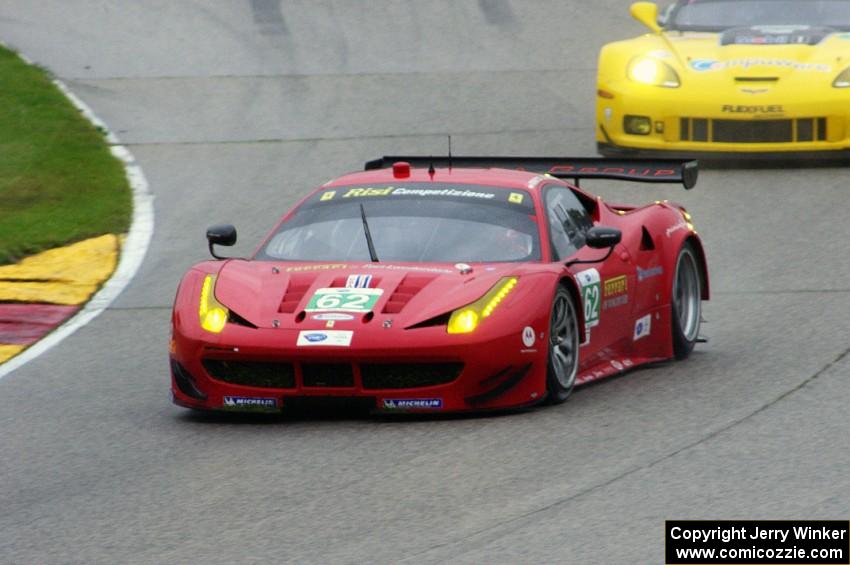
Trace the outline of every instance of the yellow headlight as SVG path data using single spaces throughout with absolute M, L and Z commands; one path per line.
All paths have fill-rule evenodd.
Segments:
M 850 68 L 846 68 L 842 73 L 840 73 L 833 83 L 833 87 L 840 88 L 846 88 L 850 87 Z
M 640 56 L 633 59 L 630 63 L 628 69 L 628 75 L 631 80 L 644 84 L 672 88 L 680 87 L 680 81 L 678 76 L 674 69 L 669 65 L 656 59 L 645 56 Z
M 469 307 L 454 311 L 448 324 L 448 333 L 453 334 L 469 333 L 475 330 L 478 325 L 479 320 L 479 316 L 478 312 Z
M 515 277 L 503 278 L 480 299 L 453 312 L 448 323 L 447 332 L 451 334 L 457 334 L 470 333 L 478 327 L 481 319 L 489 317 L 498 306 L 516 285 L 519 280 Z
M 200 297 L 199 312 L 199 316 L 201 327 L 206 330 L 213 333 L 220 333 L 225 327 L 229 313 L 228 309 L 216 300 L 214 293 L 216 275 L 207 275 L 202 286 Z

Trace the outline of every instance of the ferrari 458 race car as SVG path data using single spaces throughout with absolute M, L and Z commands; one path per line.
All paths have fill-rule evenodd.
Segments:
M 174 306 L 170 361 L 174 403 L 199 410 L 278 411 L 316 401 L 362 403 L 372 411 L 423 412 L 498 409 L 565 400 L 575 385 L 614 375 L 646 363 L 687 356 L 699 339 L 701 304 L 709 295 L 705 252 L 686 209 L 664 200 L 640 207 L 607 203 L 577 187 L 581 177 L 695 184 L 696 162 L 600 160 L 596 159 L 455 157 L 451 160 L 414 157 L 385 157 L 367 164 L 366 171 L 347 175 L 317 188 L 286 214 L 251 258 L 208 261 L 193 266 L 181 280 Z M 211 253 L 218 259 L 214 245 L 233 245 L 236 229 L 228 225 L 207 230 Z
M 647 35 L 606 45 L 601 51 L 598 68 L 597 111 L 597 138 L 599 151 L 605 155 L 649 154 L 658 150 L 682 157 L 703 154 L 749 155 L 787 157 L 793 152 L 809 156 L 847 158 L 850 145 L 850 0 L 680 0 L 659 14 L 656 5 L 650 2 L 633 3 L 630 13 L 653 32 Z

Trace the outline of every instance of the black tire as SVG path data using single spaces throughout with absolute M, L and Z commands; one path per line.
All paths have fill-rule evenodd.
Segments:
M 696 344 L 699 334 L 701 319 L 701 291 L 702 279 L 701 264 L 693 244 L 689 241 L 684 243 L 678 254 L 672 285 L 671 297 L 672 323 L 672 340 L 675 358 L 680 360 L 688 357 Z
M 579 361 L 579 336 L 578 317 L 575 302 L 570 292 L 564 286 L 559 286 L 553 299 L 552 308 L 550 316 L 550 327 L 548 343 L 547 372 L 547 402 L 551 404 L 558 404 L 564 402 L 570 395 L 575 385 Z

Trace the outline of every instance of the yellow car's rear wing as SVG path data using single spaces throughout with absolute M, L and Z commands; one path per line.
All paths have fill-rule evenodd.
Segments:
M 698 174 L 698 160 L 642 159 L 611 159 L 578 157 L 454 156 L 431 157 L 427 156 L 385 156 L 365 163 L 365 170 L 371 170 L 387 168 L 398 162 L 408 163 L 411 167 L 448 168 L 499 168 L 521 170 L 572 180 L 578 185 L 579 179 L 608 179 L 657 183 L 681 183 L 685 189 L 691 189 L 696 185 Z

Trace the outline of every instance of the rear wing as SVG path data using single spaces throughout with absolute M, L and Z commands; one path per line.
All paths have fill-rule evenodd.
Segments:
M 698 174 L 698 160 L 640 159 L 614 159 L 571 157 L 506 157 L 472 156 L 433 157 L 421 156 L 386 156 L 365 163 L 365 171 L 391 167 L 396 162 L 408 162 L 412 167 L 469 168 L 498 168 L 522 170 L 542 174 L 548 174 L 558 178 L 574 180 L 577 186 L 580 179 L 609 179 L 656 183 L 681 183 L 685 189 L 691 189 L 696 185 Z

